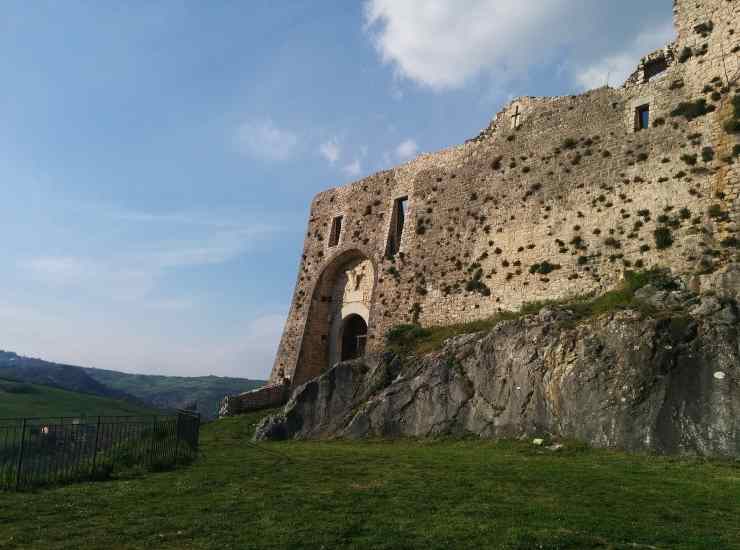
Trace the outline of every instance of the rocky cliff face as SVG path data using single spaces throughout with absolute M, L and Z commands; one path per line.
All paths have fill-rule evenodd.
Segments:
M 282 413 L 268 419 L 258 428 L 257 439 L 293 438 L 430 436 L 474 434 L 483 437 L 532 437 L 546 435 L 578 439 L 596 446 L 631 450 L 723 456 L 740 456 L 740 348 L 737 301 L 710 296 L 700 297 L 685 290 L 668 292 L 649 287 L 639 290 L 641 300 L 673 314 L 646 315 L 637 310 L 621 310 L 578 322 L 567 309 L 543 309 L 536 315 L 499 323 L 492 331 L 451 338 L 440 351 L 420 358 L 399 356 L 388 353 L 339 364 L 296 390 Z

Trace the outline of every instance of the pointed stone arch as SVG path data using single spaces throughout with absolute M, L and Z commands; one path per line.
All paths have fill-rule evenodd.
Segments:
M 360 250 L 352 249 L 343 252 L 332 259 L 324 269 L 314 289 L 297 364 L 293 378 L 293 386 L 299 385 L 317 376 L 332 365 L 342 360 L 343 339 L 348 320 L 359 318 L 364 322 L 365 335 L 371 326 L 370 309 L 377 271 L 372 260 Z M 358 331 L 359 324 L 356 320 L 357 326 L 349 327 L 354 331 Z M 358 333 L 355 338 L 362 336 Z

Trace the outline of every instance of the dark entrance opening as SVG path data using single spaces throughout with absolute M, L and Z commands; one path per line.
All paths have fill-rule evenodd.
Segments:
M 364 355 L 367 336 L 367 324 L 361 316 L 357 315 L 351 315 L 343 322 L 342 337 L 341 360 L 344 361 L 358 358 Z

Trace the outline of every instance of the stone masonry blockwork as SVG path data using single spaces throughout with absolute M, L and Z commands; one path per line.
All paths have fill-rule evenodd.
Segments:
M 295 386 L 321 373 L 337 355 L 343 311 L 353 311 L 367 322 L 366 350 L 381 350 L 385 332 L 396 324 L 417 322 L 425 326 L 453 324 L 488 317 L 502 310 L 516 310 L 522 303 L 603 292 L 618 284 L 625 270 L 665 266 L 689 278 L 699 288 L 705 276 L 738 259 L 736 240 L 740 186 L 738 135 L 722 126 L 732 115 L 740 68 L 740 3 L 736 0 L 676 0 L 673 7 L 677 41 L 645 57 L 622 88 L 600 88 L 574 97 L 519 97 L 506 106 L 478 136 L 459 146 L 420 156 L 409 163 L 318 194 L 312 202 L 295 291 L 271 377 L 273 384 L 289 377 Z M 398 225 L 393 202 L 408 197 L 398 253 L 388 258 L 389 237 Z M 649 106 L 649 127 L 638 131 L 637 108 Z M 342 215 L 339 242 L 330 242 L 332 221 Z M 350 305 L 336 302 L 353 293 L 364 297 Z M 368 266 L 361 272 L 373 279 L 360 281 L 353 270 L 359 265 Z M 698 99 L 706 101 L 696 117 L 686 105 L 696 107 Z

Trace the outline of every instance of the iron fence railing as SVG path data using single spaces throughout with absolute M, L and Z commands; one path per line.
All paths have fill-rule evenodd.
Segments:
M 104 479 L 119 470 L 141 468 L 156 470 L 168 469 L 193 460 L 197 454 L 200 426 L 200 415 L 187 411 L 178 411 L 177 414 L 164 416 L 121 416 L 21 418 L 0 419 L 0 489 L 21 489 L 41 485 L 66 483 L 81 480 Z

